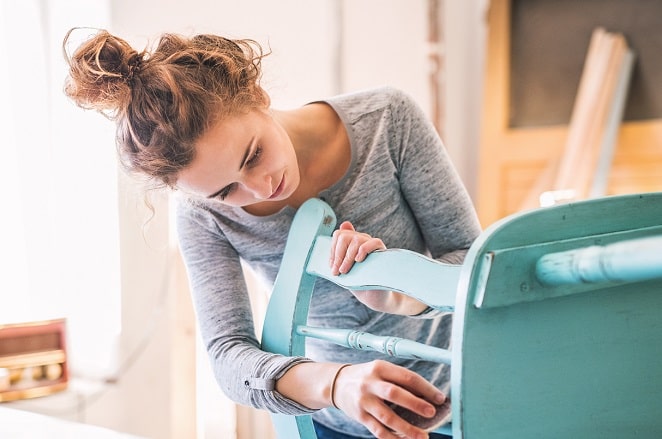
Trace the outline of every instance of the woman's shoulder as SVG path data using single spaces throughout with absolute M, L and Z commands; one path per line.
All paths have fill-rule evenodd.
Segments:
M 411 97 L 404 90 L 391 86 L 380 86 L 371 88 L 356 90 L 351 92 L 340 94 L 329 98 L 324 101 L 331 102 L 361 103 L 367 106 L 382 106 L 386 104 L 403 101 L 413 101 Z
M 367 114 L 384 111 L 388 109 L 396 112 L 402 110 L 406 112 L 418 106 L 415 100 L 406 92 L 398 88 L 391 86 L 382 86 L 373 88 L 359 90 L 331 97 L 323 101 L 332 106 L 347 121 L 351 122 L 361 118 Z

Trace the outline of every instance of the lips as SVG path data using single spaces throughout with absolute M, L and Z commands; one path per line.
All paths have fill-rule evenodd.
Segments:
M 283 190 L 284 186 L 284 180 L 285 182 L 284 176 L 283 176 L 277 188 L 276 189 L 269 198 L 269 199 L 273 199 L 279 196 Z

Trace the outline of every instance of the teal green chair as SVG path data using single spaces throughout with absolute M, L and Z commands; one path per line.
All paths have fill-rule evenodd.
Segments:
M 333 211 L 323 202 L 313 198 L 300 207 L 293 223 L 282 263 L 267 310 L 262 337 L 262 349 L 285 355 L 305 355 L 304 338 L 315 337 L 358 349 L 353 328 L 326 330 L 306 326 L 306 317 L 316 277 L 322 277 L 353 289 L 378 288 L 400 290 L 438 309 L 454 309 L 452 352 L 402 339 L 363 335 L 362 347 L 398 356 L 424 358 L 451 364 L 452 422 L 437 430 L 461 439 L 511 439 L 572 438 L 587 439 L 662 438 L 662 192 L 595 199 L 528 211 L 505 218 L 486 229 L 473 244 L 462 266 L 446 265 L 406 250 L 391 249 L 373 254 L 342 277 L 332 277 L 328 268 L 331 234 L 337 222 Z M 279 439 L 316 439 L 310 416 L 272 415 Z

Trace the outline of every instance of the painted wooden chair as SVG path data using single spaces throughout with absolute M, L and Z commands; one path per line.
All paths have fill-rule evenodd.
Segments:
M 306 316 L 316 277 L 323 277 L 352 289 L 381 287 L 405 292 L 434 307 L 454 310 L 452 352 L 400 339 L 364 335 L 364 348 L 385 351 L 393 355 L 421 357 L 451 364 L 452 423 L 439 430 L 460 439 L 601 438 L 662 437 L 662 220 L 662 192 L 602 198 L 522 212 L 499 221 L 484 231 L 472 246 L 462 266 L 445 265 L 409 251 L 395 249 L 374 253 L 344 276 L 331 277 L 328 265 L 331 235 L 337 221 L 331 209 L 320 200 L 307 200 L 296 215 L 267 311 L 262 338 L 263 349 L 286 355 L 304 355 L 304 337 L 313 336 L 356 348 L 352 329 L 324 330 L 306 327 Z M 310 416 L 272 415 L 280 439 L 316 439 Z

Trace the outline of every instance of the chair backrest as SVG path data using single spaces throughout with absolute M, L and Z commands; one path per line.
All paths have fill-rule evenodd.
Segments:
M 468 438 L 556 438 L 560 437 L 593 438 L 662 437 L 662 405 L 659 400 L 662 388 L 662 193 L 651 193 L 601 198 L 525 212 L 505 219 L 488 228 L 472 246 L 466 259 L 458 290 L 453 330 L 453 357 L 451 393 L 455 399 L 454 436 Z
M 305 326 L 315 278 L 321 276 L 351 289 L 395 289 L 442 310 L 454 309 L 452 352 L 395 337 L 390 344 L 380 337 L 364 336 L 363 348 L 379 350 L 386 345 L 398 347 L 386 353 L 398 356 L 415 356 L 451 364 L 452 435 L 456 438 L 538 438 L 566 436 L 588 438 L 629 437 L 636 432 L 643 437 L 662 437 L 662 425 L 657 398 L 662 392 L 662 367 L 657 366 L 662 344 L 662 244 L 662 194 L 642 194 L 598 199 L 530 211 L 508 217 L 485 230 L 471 248 L 462 266 L 446 265 L 406 250 L 395 249 L 374 253 L 344 276 L 332 277 L 328 265 L 330 237 L 337 221 L 332 210 L 322 200 L 309 200 L 297 211 L 267 311 L 261 342 L 264 350 L 287 355 L 304 355 L 304 337 L 313 336 L 354 348 L 352 329 L 322 330 Z M 272 415 L 280 439 L 316 439 L 310 416 Z

